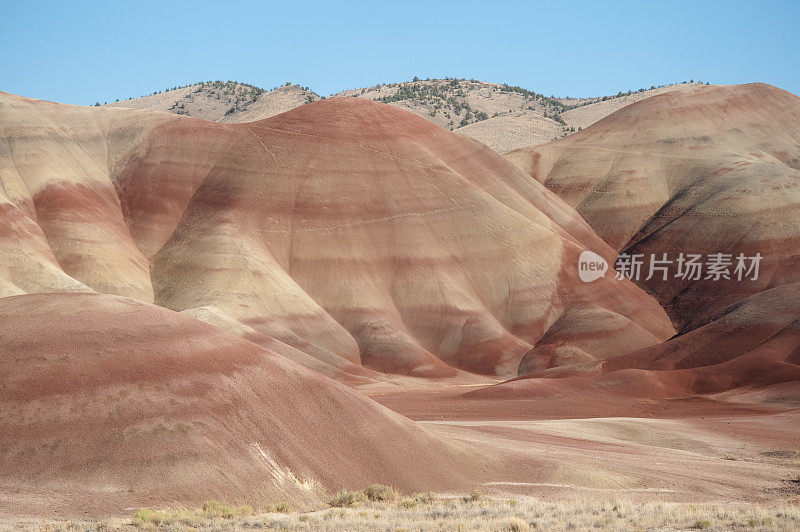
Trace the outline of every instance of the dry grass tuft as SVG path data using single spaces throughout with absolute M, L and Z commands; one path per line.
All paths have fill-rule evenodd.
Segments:
M 395 500 L 398 496 L 398 493 L 391 487 L 379 484 L 373 484 L 364 489 L 364 493 L 369 500 L 375 502 L 386 502 Z
M 208 517 L 220 517 L 228 519 L 235 517 L 247 517 L 253 515 L 254 511 L 252 507 L 248 505 L 244 505 L 236 507 L 232 507 L 214 500 L 204 502 L 202 509 L 204 514 Z
M 351 507 L 360 504 L 365 503 L 369 500 L 363 491 L 355 491 L 341 490 L 327 503 L 332 507 L 338 508 Z
M 412 495 L 412 499 L 416 502 L 420 504 L 430 504 L 436 500 L 435 494 L 428 492 L 422 492 Z

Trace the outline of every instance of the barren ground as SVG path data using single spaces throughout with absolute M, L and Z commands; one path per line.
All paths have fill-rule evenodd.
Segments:
M 0 526 L 53 530 L 82 529 L 119 529 L 149 527 L 220 529 L 248 529 L 265 528 L 335 530 L 386 529 L 501 530 L 552 529 L 629 529 L 652 528 L 667 530 L 701 528 L 794 529 L 800 522 L 800 410 L 784 404 L 743 404 L 709 398 L 606 404 L 570 404 L 567 398 L 540 400 L 476 400 L 462 395 L 493 380 L 461 377 L 442 381 L 402 378 L 359 386 L 362 393 L 417 421 L 435 435 L 462 442 L 486 455 L 516 466 L 517 476 L 499 472 L 496 480 L 475 485 L 481 494 L 478 501 L 458 493 L 437 493 L 434 501 L 415 501 L 412 494 L 399 495 L 394 502 L 356 502 L 352 507 L 332 508 L 325 499 L 305 506 L 285 505 L 275 512 L 276 501 L 265 501 L 264 507 L 244 510 L 242 515 L 225 516 L 179 507 L 162 507 L 144 520 L 133 516 L 140 508 L 129 508 L 126 515 L 101 516 L 79 511 L 69 519 L 23 517 L 4 514 Z
M 527 479 L 500 481 L 480 488 L 501 496 L 531 496 L 548 500 L 614 500 L 623 496 L 638 501 L 710 502 L 715 500 L 768 502 L 785 500 L 787 481 L 800 476 L 800 409 L 778 404 L 744 404 L 706 398 L 688 398 L 664 401 L 620 400 L 614 403 L 575 404 L 576 397 L 491 400 L 464 398 L 463 393 L 476 389 L 476 384 L 460 384 L 429 389 L 369 389 L 367 396 L 423 424 L 436 434 L 468 442 L 489 455 L 503 454 L 509 460 L 536 467 L 520 467 Z

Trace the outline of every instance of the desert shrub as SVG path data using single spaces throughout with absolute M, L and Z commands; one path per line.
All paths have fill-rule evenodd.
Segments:
M 379 484 L 373 484 L 364 489 L 365 496 L 371 501 L 390 501 L 396 499 L 397 493 L 392 487 Z
M 710 522 L 707 520 L 698 520 L 690 527 L 693 529 L 705 529 L 709 527 L 710 527 Z
M 203 503 L 202 510 L 207 517 L 219 517 L 226 518 L 251 516 L 254 512 L 252 507 L 247 505 L 242 505 L 235 508 L 217 501 L 211 500 Z
M 365 503 L 368 499 L 362 491 L 357 491 L 339 490 L 336 494 L 329 502 L 330 506 L 339 508 L 344 507 L 350 507 L 360 503 Z
M 234 516 L 241 517 L 247 517 L 251 516 L 255 513 L 253 508 L 248 505 L 241 505 L 234 508 Z
M 406 509 L 412 509 L 416 507 L 417 505 L 417 501 L 416 501 L 412 498 L 406 498 L 402 500 L 401 500 L 399 504 L 400 507 Z
M 290 503 L 286 502 L 279 502 L 275 507 L 275 511 L 279 513 L 291 513 L 292 509 L 292 507 Z
M 473 501 L 471 502 L 477 501 L 483 497 L 483 493 L 479 490 L 475 489 L 470 492 L 468 497 L 465 499 L 468 501 Z
M 428 492 L 423 492 L 419 493 L 416 493 L 412 496 L 413 500 L 419 503 L 424 504 L 428 504 L 432 503 L 435 499 L 435 497 L 432 493 Z
M 148 508 L 142 508 L 134 514 L 134 520 L 141 523 L 145 523 L 157 525 L 161 524 L 164 521 L 165 515 L 163 511 L 159 511 Z
M 203 503 L 202 508 L 203 512 L 208 516 L 231 517 L 233 513 L 232 508 L 217 501 L 211 500 Z
M 156 510 L 149 508 L 142 508 L 135 513 L 134 518 L 134 526 L 150 525 L 159 526 L 170 526 L 178 524 L 182 524 L 187 526 L 196 527 L 202 523 L 202 516 L 193 510 L 180 509 L 176 510 Z

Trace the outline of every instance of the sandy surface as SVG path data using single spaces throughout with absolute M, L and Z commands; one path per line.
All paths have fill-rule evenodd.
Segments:
M 582 104 L 563 113 L 563 117 L 567 124 L 572 127 L 584 129 L 614 112 L 636 102 L 658 95 L 671 92 L 682 92 L 692 87 L 696 88 L 697 84 L 678 84 L 664 87 L 646 90 L 642 92 L 634 92 L 629 95 L 625 94 L 605 100 L 594 98 L 572 101 L 565 101 L 568 105 Z
M 772 455 L 782 452 L 795 453 L 800 447 L 800 413 L 796 410 L 772 415 L 672 419 L 606 418 L 533 421 L 511 421 L 501 420 L 424 422 L 437 434 L 470 443 L 487 453 L 498 454 L 537 462 L 540 469 L 534 479 L 500 480 L 483 485 L 496 493 L 529 495 L 552 500 L 567 498 L 615 500 L 623 496 L 639 501 L 767 501 L 784 498 L 785 480 L 797 477 L 800 457 L 784 458 Z
M 642 501 L 704 501 L 727 500 L 754 501 L 787 500 L 786 481 L 796 477 L 800 461 L 800 409 L 789 405 L 739 404 L 699 397 L 657 401 L 632 399 L 606 403 L 592 402 L 591 397 L 551 396 L 532 399 L 475 399 L 463 394 L 482 388 L 471 383 L 430 390 L 369 389 L 367 396 L 422 423 L 437 435 L 469 443 L 486 455 L 501 456 L 509 463 L 536 464 L 532 471 L 513 478 L 500 478 L 483 486 L 491 492 L 505 496 L 527 495 L 548 499 L 590 499 L 613 500 L 623 496 Z
M 716 501 L 712 503 L 637 502 L 624 497 L 611 501 L 574 500 L 549 501 L 517 495 L 511 498 L 484 495 L 474 500 L 470 495 L 444 494 L 438 496 L 401 494 L 393 500 L 360 502 L 350 507 L 309 507 L 278 512 L 273 509 L 251 508 L 235 508 L 235 516 L 221 516 L 218 509 L 184 508 L 146 509 L 131 516 L 101 520 L 83 519 L 70 520 L 19 518 L 8 520 L 4 523 L 15 528 L 57 530 L 85 529 L 122 530 L 126 531 L 154 527 L 165 529 L 186 528 L 221 530 L 258 530 L 265 529 L 330 531 L 397 530 L 456 530 L 460 531 L 511 530 L 646 530 L 681 531 L 697 529 L 722 530 L 795 530 L 800 524 L 800 507 L 791 503 L 768 503 L 764 504 L 730 501 Z

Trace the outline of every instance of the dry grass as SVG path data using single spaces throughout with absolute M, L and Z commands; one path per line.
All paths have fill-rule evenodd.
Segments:
M 390 501 L 373 501 L 361 491 L 351 493 L 358 502 L 349 507 L 329 507 L 282 513 L 274 506 L 256 514 L 249 506 L 234 507 L 214 502 L 206 503 L 201 510 L 139 510 L 132 519 L 119 519 L 99 522 L 21 522 L 5 524 L 43 530 L 118 530 L 151 529 L 180 530 L 191 528 L 210 530 L 236 529 L 323 530 L 495 530 L 499 531 L 546 530 L 631 530 L 635 529 L 686 530 L 694 529 L 713 530 L 745 529 L 749 530 L 800 529 L 800 505 L 793 503 L 770 506 L 759 506 L 745 503 L 711 504 L 604 502 L 573 501 L 547 502 L 534 499 L 504 500 L 486 497 L 434 497 L 429 494 L 418 494 L 401 499 L 395 496 Z M 389 497 L 390 488 L 381 487 L 379 492 Z
M 398 493 L 392 487 L 379 484 L 373 484 L 364 489 L 364 494 L 370 501 L 379 502 L 387 502 L 395 500 L 398 496 Z

